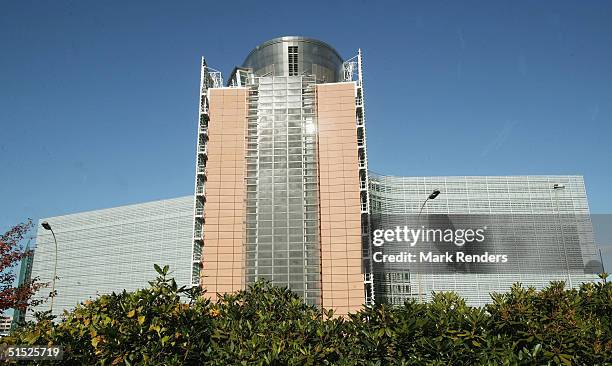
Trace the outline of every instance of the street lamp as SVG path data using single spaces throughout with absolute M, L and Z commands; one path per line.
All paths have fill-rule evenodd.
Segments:
M 51 226 L 48 222 L 45 221 L 41 223 L 41 224 L 44 229 L 50 231 L 52 233 L 55 245 L 55 254 L 54 267 L 52 281 L 51 303 L 50 306 L 51 314 L 53 311 L 55 292 L 56 273 L 57 269 L 57 248 L 58 248 L 55 234 Z
M 419 213 L 417 217 L 417 221 L 419 221 L 420 216 L 427 202 L 434 199 L 440 194 L 440 190 L 436 189 L 434 189 L 430 195 L 425 199 L 419 211 Z M 421 272 L 417 273 L 418 291 L 419 302 L 421 302 L 422 293 L 421 292 L 421 277 L 420 273 Z
M 440 190 L 436 189 L 434 189 L 430 195 L 426 198 L 421 207 L 419 212 L 418 216 L 420 216 L 428 200 L 432 200 L 436 198 L 440 193 Z
M 601 248 L 598 248 L 601 265 L 602 271 L 604 273 L 606 273 L 605 268 L 605 267 L 602 255 Z M 603 278 L 605 284 L 607 282 L 607 278 Z
M 568 279 L 569 288 L 571 289 L 573 287 L 572 282 L 569 263 L 565 242 L 564 234 L 563 229 L 563 224 L 561 221 L 561 217 L 560 212 L 557 192 L 565 189 L 565 185 L 554 183 L 552 189 L 554 192 L 557 213 L 557 217 L 558 223 L 560 227 L 561 233 L 561 237 L 564 253 L 566 267 Z

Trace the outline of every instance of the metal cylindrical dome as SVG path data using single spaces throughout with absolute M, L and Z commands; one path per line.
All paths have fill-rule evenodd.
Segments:
M 337 51 L 327 43 L 311 38 L 295 36 L 277 38 L 264 42 L 251 51 L 245 60 L 242 66 L 246 68 L 251 68 L 257 76 L 271 75 L 280 76 L 315 75 L 318 82 L 335 82 L 340 81 L 342 73 L 342 66 L 343 60 Z

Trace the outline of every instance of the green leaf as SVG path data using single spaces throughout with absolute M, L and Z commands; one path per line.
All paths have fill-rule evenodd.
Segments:
M 537 357 L 536 356 L 540 350 L 542 346 L 540 345 L 542 344 L 537 344 L 534 348 L 532 354 L 533 357 Z
M 163 271 L 159 265 L 155 264 L 154 263 L 154 268 L 157 273 L 161 275 L 164 275 Z
M 40 333 L 38 330 L 27 335 L 24 339 L 25 342 L 29 345 L 35 344 L 40 337 Z
M 94 348 L 97 347 L 101 340 L 101 337 L 100 336 L 96 336 L 98 337 L 94 337 L 91 341 L 91 345 L 92 344 Z
M 559 358 L 564 365 L 565 365 L 571 366 L 572 364 L 572 360 L 571 362 L 572 357 L 571 355 L 565 354 L 558 354 Z

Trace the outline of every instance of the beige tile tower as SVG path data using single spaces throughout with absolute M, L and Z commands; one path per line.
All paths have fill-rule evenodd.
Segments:
M 202 285 L 213 300 L 223 293 L 238 291 L 256 280 L 264 279 L 280 286 L 287 286 L 311 304 L 334 310 L 340 315 L 355 311 L 373 300 L 369 258 L 369 201 L 361 63 L 361 54 L 344 61 L 335 50 L 324 42 L 302 37 L 282 37 L 265 42 L 254 49 L 240 67 L 235 68 L 227 84 L 223 85 L 221 73 L 208 67 L 203 59 L 198 137 L 192 283 Z

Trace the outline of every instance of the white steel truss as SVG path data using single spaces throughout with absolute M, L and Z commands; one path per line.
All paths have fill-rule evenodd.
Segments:
M 223 80 L 221 72 L 207 66 L 205 59 L 201 57 L 201 67 L 200 90 L 198 116 L 198 134 L 196 150 L 196 163 L 195 186 L 194 209 L 193 242 L 191 277 L 191 285 L 196 286 L 200 284 L 200 272 L 202 264 L 203 242 L 203 232 L 205 217 L 205 212 L 204 207 L 206 199 L 205 192 L 205 184 L 207 177 L 206 165 L 208 157 L 207 152 L 209 113 L 209 106 L 208 89 L 223 87 Z
M 356 116 L 357 138 L 359 165 L 360 191 L 361 205 L 361 218 L 362 250 L 364 269 L 364 283 L 365 301 L 366 305 L 370 305 L 374 303 L 374 289 L 371 242 L 370 204 L 369 189 L 368 165 L 366 141 L 365 114 L 363 80 L 363 66 L 361 49 L 359 49 L 357 55 L 349 59 L 343 63 L 343 77 L 345 82 L 355 82 L 356 87 L 355 94 Z

